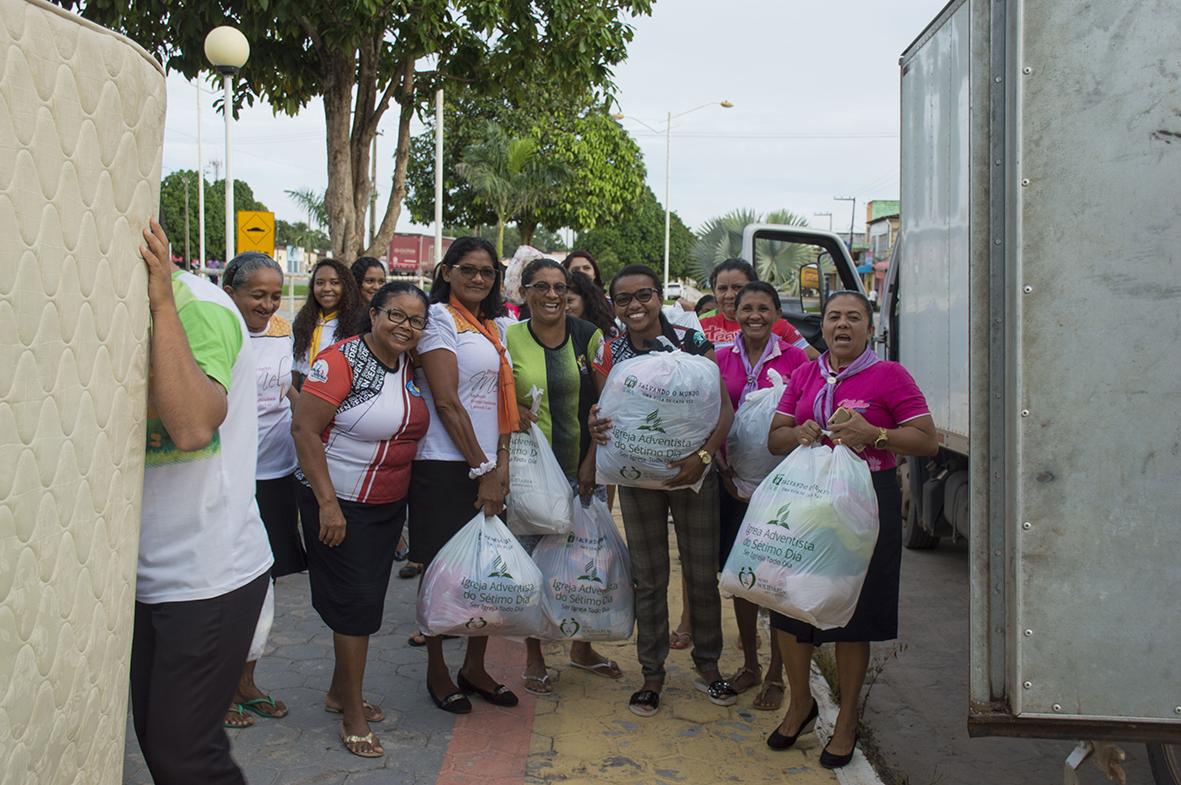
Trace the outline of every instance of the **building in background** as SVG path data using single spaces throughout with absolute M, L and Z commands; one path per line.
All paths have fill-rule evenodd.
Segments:
M 866 206 L 866 221 L 867 251 L 858 268 L 858 272 L 862 274 L 866 291 L 877 290 L 879 297 L 900 227 L 900 200 L 878 200 L 869 201 Z

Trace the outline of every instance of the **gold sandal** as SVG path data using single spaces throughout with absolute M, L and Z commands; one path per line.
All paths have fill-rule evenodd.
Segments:
M 378 753 L 377 749 L 381 746 L 376 736 L 372 731 L 364 735 L 347 734 L 343 721 L 340 727 L 340 738 L 347 751 L 354 755 L 364 758 L 379 758 L 385 755 L 384 749 Z M 369 751 L 361 751 L 351 745 L 368 744 L 370 747 Z
M 778 711 L 782 706 L 786 688 L 783 682 L 768 679 L 763 682 L 763 686 L 753 702 L 752 707 L 757 710 L 768 711 Z M 767 698 L 768 694 L 772 690 L 778 690 L 778 700 L 768 702 Z

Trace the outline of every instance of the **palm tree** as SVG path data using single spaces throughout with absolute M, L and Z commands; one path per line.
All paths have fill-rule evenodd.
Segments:
M 522 242 L 529 243 L 535 223 L 528 218 L 555 195 L 559 167 L 540 158 L 537 141 L 530 137 L 510 137 L 503 127 L 495 123 L 487 123 L 478 141 L 466 147 L 456 170 L 476 192 L 478 200 L 494 212 L 497 217 L 497 253 L 502 258 L 505 225 L 511 219 L 519 217 L 522 230 Z M 529 237 L 523 236 L 527 225 Z
M 326 192 L 318 193 L 308 187 L 303 189 L 285 190 L 286 194 L 291 198 L 293 202 L 302 208 L 308 214 L 308 225 L 323 230 L 328 226 L 328 216 L 325 202 L 326 198 Z
M 748 225 L 754 223 L 769 223 L 793 226 L 808 226 L 806 219 L 787 210 L 772 211 L 765 216 L 753 210 L 740 208 L 707 221 L 697 233 L 697 241 L 694 247 L 694 260 L 697 271 L 703 281 L 707 280 L 714 267 L 726 259 L 741 256 L 743 230 Z M 773 284 L 794 287 L 799 266 L 811 260 L 810 246 L 774 241 L 762 241 L 755 247 L 755 259 L 751 260 L 760 278 Z

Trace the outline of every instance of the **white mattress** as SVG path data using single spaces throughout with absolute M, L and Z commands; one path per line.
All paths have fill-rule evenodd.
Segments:
M 144 273 L 137 254 L 141 228 L 156 211 L 165 102 L 163 71 L 143 50 L 124 39 L 39 0 L 0 0 L 0 717 L 0 783 L 117 783 L 121 781 L 145 426 L 148 317 Z

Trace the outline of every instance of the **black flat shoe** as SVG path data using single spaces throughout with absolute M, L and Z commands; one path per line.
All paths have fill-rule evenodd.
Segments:
M 853 748 L 846 754 L 842 755 L 837 755 L 829 752 L 826 744 L 819 757 L 819 762 L 821 766 L 827 769 L 835 769 L 844 767 L 850 763 L 856 750 L 856 746 L 859 738 L 855 736 Z
M 472 710 L 472 705 L 469 699 L 461 691 L 457 691 L 441 699 L 436 696 L 428 683 L 427 690 L 429 695 L 436 707 L 447 712 L 455 714 L 469 714 Z
M 768 747 L 778 750 L 786 750 L 793 746 L 800 736 L 812 730 L 818 715 L 818 703 L 814 700 L 810 711 L 800 728 L 795 734 L 790 736 L 780 733 L 778 728 L 769 735 L 766 741 Z
M 491 692 L 479 688 L 473 684 L 460 672 L 457 678 L 457 683 L 460 689 L 468 693 L 475 693 L 491 704 L 504 707 L 518 706 L 518 696 L 502 684 L 497 684 Z

